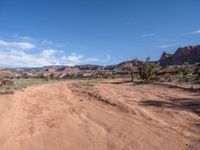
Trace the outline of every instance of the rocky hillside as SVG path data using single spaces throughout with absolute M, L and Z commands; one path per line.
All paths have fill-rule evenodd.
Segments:
M 65 66 L 47 66 L 39 68 L 18 68 L 16 69 L 17 71 L 26 73 L 27 76 L 32 76 L 36 75 L 37 76 L 41 74 L 45 75 L 56 74 L 59 76 L 61 75 L 62 76 L 68 74 L 73 74 L 89 72 L 96 72 L 107 71 L 118 72 L 122 71 L 123 67 L 128 64 L 131 63 L 135 64 L 135 66 L 137 66 L 142 62 L 138 60 L 132 60 L 130 61 L 125 61 L 115 65 L 109 65 L 105 66 L 97 65 L 93 65 L 89 64 L 85 65 Z
M 88 64 L 84 65 L 66 66 L 60 66 L 62 65 L 56 66 L 47 66 L 35 68 L 25 68 L 5 69 L 0 69 L 0 77 L 13 77 L 18 76 L 33 77 L 46 76 L 63 77 L 73 75 L 78 75 L 83 74 L 91 76 L 92 75 L 107 74 L 112 73 L 116 74 L 125 72 L 123 68 L 130 64 L 136 67 L 142 63 L 143 62 L 138 60 L 134 59 L 136 60 L 124 61 L 118 64 L 110 65 L 105 66 Z M 163 52 L 162 56 L 161 56 L 160 60 L 154 62 L 159 62 L 161 66 L 175 65 L 179 65 L 189 61 L 190 65 L 195 63 L 200 62 L 200 45 L 196 45 L 198 46 L 187 46 L 182 48 L 178 48 L 174 54 L 166 53 L 168 52 Z
M 16 69 L 1 68 L 0 69 L 0 79 L 3 78 L 12 78 L 19 77 L 23 74 L 14 70 Z
M 163 52 L 163 53 L 159 61 L 162 66 L 170 65 L 174 65 L 174 64 L 178 65 L 183 64 L 187 62 L 191 64 L 192 64 L 196 63 L 200 61 L 200 45 L 195 45 L 197 46 L 187 46 L 182 48 L 178 48 L 174 54 L 170 54 L 166 52 Z

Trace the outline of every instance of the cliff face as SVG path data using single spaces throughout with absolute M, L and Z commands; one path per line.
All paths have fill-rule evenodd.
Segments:
M 167 61 L 171 59 L 172 55 L 173 54 L 170 54 L 164 51 L 162 55 L 161 56 L 160 60 L 163 61 Z
M 170 54 L 165 52 L 164 51 L 159 61 L 161 66 L 171 65 L 175 64 L 178 65 L 183 64 L 187 62 L 191 64 L 192 64 L 196 63 L 200 61 L 200 45 L 196 45 L 198 46 L 189 46 L 181 48 L 178 48 L 174 54 Z

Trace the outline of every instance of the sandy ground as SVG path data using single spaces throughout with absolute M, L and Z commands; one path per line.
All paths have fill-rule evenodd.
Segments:
M 18 91 L 13 95 L 0 95 L 0 150 L 105 150 L 103 149 L 112 150 L 179 150 L 200 149 L 200 94 L 187 91 L 182 89 L 165 87 L 160 85 L 124 83 L 117 80 L 103 80 L 90 87 L 77 87 L 73 85 L 73 81 L 64 81 L 53 83 L 32 86 L 27 88 L 22 91 Z

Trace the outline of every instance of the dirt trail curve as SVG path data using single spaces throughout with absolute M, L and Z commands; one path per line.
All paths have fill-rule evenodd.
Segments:
M 199 115 L 191 109 L 182 109 L 179 103 L 176 107 L 170 107 L 170 100 L 173 99 L 183 98 L 194 99 L 199 102 L 200 97 L 196 94 L 183 91 L 156 86 L 146 85 L 141 85 L 133 86 L 128 83 L 120 84 L 115 84 L 111 82 L 100 82 L 90 90 L 73 87 L 71 81 L 60 82 L 34 86 L 26 88 L 22 91 L 18 91 L 13 95 L 4 95 L 0 96 L 0 150 L 91 150 L 102 150 L 106 149 L 111 150 L 131 150 L 135 149 L 140 150 L 169 150 L 198 149 L 200 144 Z M 153 100 L 160 103 L 159 107 L 151 105 Z

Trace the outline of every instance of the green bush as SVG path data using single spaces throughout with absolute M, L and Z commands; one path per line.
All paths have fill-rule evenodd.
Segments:
M 186 63 L 182 65 L 178 68 L 178 74 L 177 75 L 178 81 L 179 83 L 191 81 L 193 76 L 192 75 L 192 69 L 191 65 L 190 65 L 187 63 Z
M 199 83 L 200 81 L 200 62 L 197 66 L 196 79 Z
M 150 58 L 148 57 L 145 62 L 138 67 L 139 75 L 142 80 L 146 81 L 150 81 L 155 80 L 155 79 L 160 68 L 159 64 L 158 63 L 154 63 L 150 62 Z

